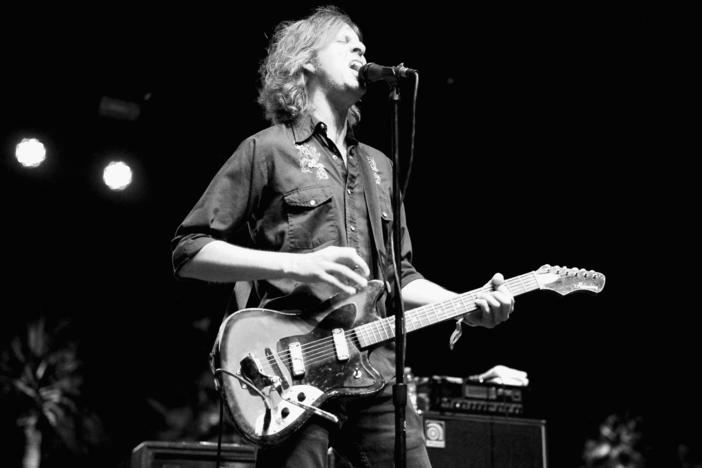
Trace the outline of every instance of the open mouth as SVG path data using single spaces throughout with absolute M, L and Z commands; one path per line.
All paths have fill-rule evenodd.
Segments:
M 352 61 L 349 66 L 353 70 L 358 72 L 362 66 L 363 65 L 362 62 L 353 60 L 355 61 Z

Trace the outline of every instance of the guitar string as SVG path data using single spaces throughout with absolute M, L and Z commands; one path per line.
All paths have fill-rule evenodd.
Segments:
M 306 344 L 307 349 L 302 353 L 305 365 L 324 361 L 335 356 L 336 352 L 332 337 L 329 336 Z M 362 336 L 356 339 L 366 338 L 370 335 L 373 344 L 390 339 L 389 335 L 385 338 L 375 341 L 374 333 L 380 337 L 381 333 L 378 329 L 379 325 L 394 323 L 394 315 L 381 320 L 369 323 L 351 330 L 344 331 L 347 344 L 353 347 L 353 342 L 349 337 L 350 333 L 362 331 Z M 452 302 L 451 307 L 456 308 L 457 306 L 462 310 L 473 310 L 477 297 L 470 300 L 474 302 L 468 308 L 464 302 L 468 295 L 485 291 L 488 292 L 493 290 L 489 286 L 485 286 L 468 293 L 462 294 L 446 302 Z M 522 280 L 533 273 L 529 273 L 524 275 L 510 279 L 506 281 L 508 287 L 512 287 L 516 295 L 535 289 L 536 286 L 525 287 Z M 421 329 L 421 315 L 427 316 L 433 310 L 436 316 L 435 305 L 429 305 L 418 309 L 412 318 L 420 322 Z M 286 366 L 292 361 L 283 356 L 290 352 L 283 352 L 277 356 Z M 446 317 L 439 320 L 442 321 L 457 316 L 454 312 L 443 313 Z M 272 366 L 275 362 L 274 357 L 268 357 L 268 363 Z M 372 331 L 360 328 L 366 326 L 374 328 Z M 521 286 L 523 290 L 518 292 L 514 286 Z M 315 345 L 314 349 L 308 345 Z M 462 304 L 456 304 L 459 300 Z M 383 332 L 387 335 L 387 330 Z M 304 359 L 306 354 L 307 359 Z
M 392 334 L 386 331 L 394 326 L 394 317 L 391 316 L 384 320 L 369 323 L 362 326 L 368 326 L 367 329 L 358 327 L 352 330 L 345 331 L 347 345 L 354 346 L 350 335 L 355 331 L 360 334 L 359 341 L 365 338 L 369 338 L 374 342 L 376 335 L 379 339 L 377 342 L 388 340 L 394 336 L 394 328 L 391 330 Z M 336 354 L 333 337 L 329 336 L 307 343 L 315 346 L 301 346 L 301 353 L 304 361 L 309 363 L 318 362 L 318 357 L 323 360 Z M 292 361 L 291 352 L 289 350 L 277 353 L 279 358 L 286 364 Z M 419 313 L 412 317 L 413 321 L 421 321 L 421 316 L 428 317 L 431 311 L 427 310 Z M 453 314 L 449 313 L 446 318 L 447 320 Z M 460 309 L 466 309 L 461 304 Z M 274 358 L 268 357 L 269 362 Z
M 379 342 L 388 340 L 394 337 L 394 317 L 389 317 L 389 320 L 372 322 L 369 323 L 367 329 L 358 327 L 354 330 L 345 331 L 348 347 L 354 347 L 353 340 L 349 337 L 355 330 L 359 341 L 365 338 L 369 338 L 374 341 L 377 335 Z M 303 355 L 305 362 L 314 363 L 320 359 L 324 360 L 335 355 L 336 351 L 332 338 L 327 337 L 322 345 L 313 349 L 308 349 Z M 430 311 L 426 310 L 411 317 L 412 323 L 421 322 L 423 316 L 428 317 Z M 475 304 L 474 303 L 468 306 L 469 309 Z M 450 312 L 447 317 L 453 315 Z M 460 309 L 465 309 L 462 305 Z
M 311 365 L 334 357 L 336 352 L 332 337 L 327 337 L 308 344 L 314 344 L 314 348 L 307 346 L 308 349 L 303 353 L 303 360 L 306 365 Z M 371 338 L 373 342 L 376 334 L 381 337 L 381 331 L 378 329 L 380 325 L 394 323 L 394 317 L 390 316 L 387 321 L 383 320 L 364 324 L 374 328 L 372 331 L 357 327 L 353 330 L 345 331 L 345 337 L 347 341 L 347 345 L 354 346 L 353 342 L 349 337 L 350 333 L 357 332 L 357 339 L 372 337 Z M 421 316 L 426 316 L 435 309 L 430 305 L 424 310 L 418 310 L 419 313 L 411 318 L 419 321 L 421 326 Z M 287 367 L 291 361 L 284 356 L 289 353 L 284 352 L 277 356 Z M 522 281 L 523 277 L 528 275 L 522 275 L 522 277 L 512 279 L 507 281 L 508 286 L 516 286 L 516 281 Z M 466 304 L 457 304 L 453 301 L 452 307 L 459 306 L 462 310 L 466 310 Z M 454 298 L 464 303 L 465 297 L 469 294 L 464 294 Z M 456 316 L 453 312 L 448 312 L 443 320 Z M 522 282 L 523 291 L 516 293 L 520 294 L 534 288 L 524 287 L 524 283 Z M 475 290 L 478 293 L 484 290 L 491 291 L 488 286 Z M 275 361 L 274 357 L 268 357 L 271 367 Z M 468 309 L 473 310 L 475 298 Z M 389 334 L 384 340 L 382 337 L 378 342 L 383 341 L 390 338 Z M 383 334 L 388 334 L 384 329 Z
M 306 364 L 313 364 L 323 361 L 336 355 L 336 348 L 332 338 L 328 337 L 324 340 L 324 344 L 312 350 L 308 350 L 303 355 L 303 359 Z M 388 327 L 380 331 L 380 326 L 376 326 L 376 322 L 372 322 L 373 326 L 373 330 L 355 330 L 361 332 L 362 338 L 370 338 L 375 341 L 376 336 L 379 338 L 377 342 L 387 341 L 394 337 L 394 320 L 387 320 Z M 347 344 L 349 348 L 354 347 L 353 340 L 347 336 Z M 415 322 L 421 320 L 417 317 L 414 317 Z M 287 359 L 280 358 L 288 365 Z M 447 319 L 454 314 L 447 314 Z M 391 334 L 386 330 L 391 328 Z M 346 333 L 353 333 L 351 331 Z
M 347 345 L 350 348 L 355 346 L 350 336 L 354 331 L 358 334 L 360 334 L 359 341 L 364 338 L 370 338 L 373 342 L 378 337 L 378 342 L 389 340 L 394 336 L 394 317 L 389 317 L 387 321 L 382 322 L 388 326 L 381 328 L 381 321 L 366 323 L 373 329 L 361 329 L 359 326 L 352 330 L 345 331 Z M 302 353 L 303 361 L 307 364 L 314 364 L 325 360 L 336 355 L 336 347 L 332 337 L 329 336 L 315 341 L 315 347 L 312 348 L 308 347 Z M 290 365 L 292 358 L 289 351 L 285 351 L 277 354 L 279 359 L 286 365 Z M 411 318 L 413 322 L 421 322 L 423 317 L 428 317 L 431 311 L 425 309 Z M 465 307 L 465 304 L 454 304 L 452 308 L 458 308 L 462 310 L 473 310 L 474 302 Z M 455 315 L 453 311 L 442 314 L 447 316 L 441 320 L 448 319 Z M 275 360 L 275 357 L 267 357 L 268 361 L 272 365 Z M 386 330 L 391 329 L 390 333 Z
M 301 346 L 301 352 L 304 362 L 311 364 L 322 361 L 334 356 L 336 353 L 333 338 L 328 336 L 324 338 L 307 343 Z M 353 346 L 353 343 L 349 340 L 348 334 L 354 331 L 361 331 L 362 335 L 359 339 L 370 337 L 371 341 L 375 341 L 375 335 L 381 338 L 376 343 L 392 338 L 395 333 L 389 334 L 386 329 L 394 327 L 394 316 L 384 319 L 366 324 L 360 327 L 368 326 L 373 328 L 368 330 L 357 327 L 353 330 L 345 331 L 346 338 L 349 345 Z M 462 310 L 473 310 L 475 298 L 469 300 L 474 302 L 468 305 L 464 303 L 468 294 L 492 291 L 491 286 L 487 285 L 483 287 L 462 295 L 457 296 L 448 301 L 454 303 L 450 305 L 455 309 L 457 307 Z M 422 318 L 425 318 L 436 308 L 431 305 L 427 305 L 425 310 L 418 309 L 411 319 L 421 324 Z M 291 353 L 289 350 L 278 353 L 278 357 L 284 364 L 288 365 L 293 360 L 288 358 Z M 516 283 L 522 278 L 513 278 L 506 281 L 507 285 L 511 287 L 511 283 Z M 456 315 L 450 310 L 445 318 L 441 318 L 440 321 L 448 319 Z M 268 357 L 270 364 L 274 358 Z M 389 327 L 381 326 L 385 324 Z M 384 339 L 382 335 L 387 335 Z
M 315 347 L 319 344 L 323 345 L 329 342 L 329 340 L 334 338 L 328 336 L 323 338 L 306 343 L 300 346 L 303 352 L 313 351 Z M 390 316 L 377 321 L 370 322 L 354 329 L 357 330 L 362 327 L 369 326 L 376 328 L 381 327 L 380 322 L 386 323 L 394 325 L 394 316 Z M 413 315 L 413 317 L 422 315 L 427 316 L 434 307 L 426 306 L 426 310 L 420 310 L 425 308 L 424 307 L 417 309 Z M 450 301 L 458 302 L 460 300 L 465 300 L 462 296 L 457 296 L 449 300 Z M 290 350 L 279 353 L 281 355 L 290 355 Z M 374 334 L 369 329 L 367 334 Z M 347 330 L 346 334 L 352 330 Z M 482 289 L 488 290 L 486 287 Z
M 320 339 L 308 342 L 300 346 L 303 353 L 313 351 L 317 345 L 326 345 L 331 337 L 325 337 Z M 435 309 L 435 305 L 428 305 L 416 309 L 412 315 L 412 318 L 420 320 L 425 317 Z M 466 300 L 465 296 L 482 292 L 487 292 L 492 291 L 488 285 L 484 287 L 452 298 L 446 302 L 461 302 Z M 377 329 L 382 327 L 381 322 L 394 326 L 394 316 L 390 316 L 377 321 L 370 322 L 354 329 L 357 330 L 362 327 L 368 326 L 372 326 Z M 278 354 L 281 356 L 289 355 L 291 351 L 284 351 Z M 373 335 L 375 330 L 367 330 L 367 334 Z M 464 310 L 464 304 L 458 305 Z M 378 335 L 385 332 L 378 331 Z M 455 307 L 456 303 L 451 306 Z M 346 333 L 351 332 L 349 329 Z M 383 341 L 384 339 L 379 340 Z
M 314 364 L 335 356 L 336 352 L 332 336 L 327 337 L 309 342 L 300 346 L 304 364 Z M 386 324 L 394 331 L 394 315 L 380 320 L 366 324 L 344 332 L 348 346 L 354 346 L 349 334 L 355 331 L 361 331 L 363 335 L 359 339 L 369 337 L 376 343 L 392 338 L 385 329 L 379 330 L 382 325 Z M 491 286 L 487 285 L 472 291 L 459 295 L 448 300 L 453 308 L 457 307 L 463 310 L 473 310 L 476 298 L 469 299 L 474 302 L 466 308 L 466 295 L 492 291 Z M 416 310 L 411 319 L 421 322 L 422 317 L 427 317 L 432 311 L 436 316 L 436 304 L 430 304 Z M 511 289 L 515 289 L 524 277 L 531 275 L 531 272 L 505 281 L 506 285 Z M 286 366 L 292 363 L 291 350 L 275 353 Z M 446 317 L 438 321 L 443 321 L 455 316 L 454 312 L 448 312 Z M 266 358 L 271 366 L 276 359 L 272 356 Z M 381 340 L 375 341 L 376 333 Z M 383 334 L 389 335 L 385 338 L 381 338 Z M 367 330 L 360 327 L 374 328 Z

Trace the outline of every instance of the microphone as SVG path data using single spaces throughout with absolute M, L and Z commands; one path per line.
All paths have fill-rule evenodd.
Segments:
M 418 73 L 417 70 L 405 67 L 402 63 L 396 66 L 384 66 L 369 62 L 361 67 L 358 72 L 360 81 L 364 84 L 380 81 L 384 81 L 388 83 L 396 83 L 399 78 L 405 78 L 409 75 Z

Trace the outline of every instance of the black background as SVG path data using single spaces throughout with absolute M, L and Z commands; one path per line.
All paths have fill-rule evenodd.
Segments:
M 432 280 L 458 292 L 481 286 L 496 270 L 513 277 L 548 263 L 597 270 L 607 275 L 607 285 L 600 295 L 537 292 L 519 297 L 512 320 L 495 329 L 467 329 L 455 351 L 447 350 L 451 324 L 441 324 L 409 336 L 407 359 L 415 374 L 467 376 L 500 363 L 529 372 L 533 411 L 546 420 L 551 466 L 578 466 L 585 440 L 597 436 L 597 428 L 607 415 L 618 413 L 644 418 L 646 439 L 658 458 L 672 460 L 679 443 L 694 444 L 700 412 L 693 383 L 697 334 L 693 249 L 693 150 L 685 144 L 692 129 L 691 73 L 695 61 L 691 15 L 687 11 L 640 5 L 608 5 L 447 7 L 343 3 L 339 3 L 362 28 L 369 61 L 390 65 L 402 62 L 420 71 L 415 158 L 406 204 L 417 268 Z M 91 401 L 103 419 L 111 441 L 105 465 L 122 463 L 133 447 L 155 435 L 145 400 L 152 397 L 175 404 L 188 398 L 188 390 L 202 370 L 228 295 L 228 287 L 175 282 L 170 267 L 170 238 L 211 177 L 242 139 L 266 125 L 256 102 L 257 68 L 275 23 L 307 14 L 307 6 L 260 6 L 169 8 L 164 10 L 116 7 L 103 10 L 7 12 L 2 112 L 3 192 L 4 341 L 37 314 L 71 318 L 76 325 Z M 359 137 L 389 154 L 390 112 L 384 85 L 378 84 L 363 98 Z M 116 152 L 135 167 L 135 181 L 128 193 L 109 193 L 100 185 L 100 167 Z M 43 139 L 50 159 L 37 171 L 20 170 L 13 161 L 14 144 L 27 134 Z M 98 103 L 103 95 L 140 103 L 141 115 L 137 121 L 119 121 L 98 115 Z M 402 84 L 402 150 L 406 165 L 411 87 Z

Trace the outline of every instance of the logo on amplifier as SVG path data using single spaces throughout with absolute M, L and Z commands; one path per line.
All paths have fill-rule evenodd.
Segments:
M 445 421 L 426 419 L 424 422 L 424 428 L 426 443 L 426 447 L 445 448 L 446 444 L 445 425 Z

